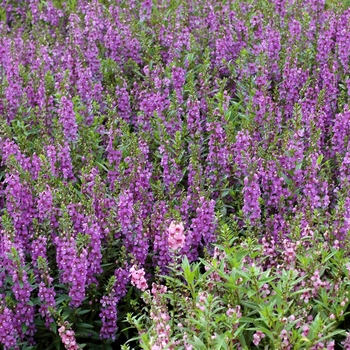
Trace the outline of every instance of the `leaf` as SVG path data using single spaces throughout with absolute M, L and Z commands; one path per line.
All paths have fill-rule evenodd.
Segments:
M 56 301 L 56 305 L 58 305 L 65 301 L 69 300 L 70 298 L 67 294 L 63 294 L 59 296 Z
M 21 327 L 24 334 L 27 330 L 28 328 L 28 326 L 26 324 L 22 323 Z
M 323 263 L 325 263 L 337 253 L 337 252 L 335 249 L 334 251 L 328 254 L 323 261 Z
M 240 317 L 239 320 L 240 323 L 252 323 L 256 320 L 253 318 L 248 317 L 242 316 L 244 317 Z
M 94 326 L 88 323 L 86 323 L 80 322 L 82 323 L 77 323 L 76 326 L 79 327 L 83 328 L 84 329 L 93 329 L 94 327 Z
M 258 293 L 254 290 L 250 289 L 247 293 L 248 298 L 250 298 L 256 294 Z
M 50 322 L 50 327 L 52 331 L 56 334 L 57 334 L 57 326 L 56 322 L 52 322 L 51 324 Z
M 194 342 L 190 341 L 190 343 L 192 343 L 195 347 L 195 349 L 200 349 L 207 350 L 207 347 L 206 346 L 201 339 L 194 335 Z
M 61 338 L 59 337 L 55 337 L 54 342 L 54 344 L 57 350 L 60 350 L 61 346 Z
M 88 313 L 92 311 L 90 310 L 80 310 L 76 311 L 76 314 L 81 315 L 87 314 Z
M 311 290 L 311 288 L 303 288 L 305 289 L 298 290 L 290 294 L 291 296 L 295 296 L 296 295 L 301 294 L 303 293 Z
M 345 330 L 339 329 L 334 331 L 330 333 L 329 333 L 325 336 L 324 336 L 317 341 L 321 342 L 328 339 L 332 338 L 333 336 L 340 335 L 344 335 L 345 337 L 346 333 Z
M 303 162 L 302 160 L 301 162 L 297 164 L 295 169 L 298 170 L 300 170 L 302 168 Z
M 215 349 L 227 349 L 227 348 L 226 339 L 225 341 L 226 336 L 222 334 L 218 335 L 216 333 L 215 344 Z
M 293 185 L 293 181 L 289 178 L 283 173 L 281 173 L 281 176 L 284 180 L 288 186 L 292 186 Z
M 317 159 L 317 163 L 319 166 L 322 162 L 324 156 L 323 155 L 322 153 Z

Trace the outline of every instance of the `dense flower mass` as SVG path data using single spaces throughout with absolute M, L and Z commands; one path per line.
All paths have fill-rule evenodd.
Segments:
M 139 330 L 145 348 L 212 348 L 245 349 L 252 348 L 291 349 L 295 343 L 306 349 L 349 347 L 348 288 L 350 245 L 350 12 L 346 4 L 331 0 L 256 0 L 248 1 L 175 0 L 73 0 L 20 1 L 0 0 L 0 348 L 49 349 L 53 346 L 67 349 L 120 347 L 130 337 L 122 318 L 148 310 L 140 296 L 148 293 L 150 340 Z M 172 275 L 183 270 L 184 290 L 174 291 Z M 209 322 L 204 331 L 184 317 Z M 200 271 L 206 271 L 206 286 L 197 284 Z M 211 329 L 211 316 L 226 329 Z M 181 259 L 190 265 L 179 269 Z M 233 257 L 231 249 L 240 249 Z

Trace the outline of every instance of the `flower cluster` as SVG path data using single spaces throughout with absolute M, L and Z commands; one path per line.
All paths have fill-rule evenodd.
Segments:
M 16 346 L 17 340 L 17 333 L 15 328 L 13 324 L 13 312 L 7 307 L 3 305 L 3 301 L 1 301 L 0 308 L 0 342 L 4 345 L 5 349 L 10 349 Z
M 71 329 L 70 330 L 68 322 L 64 322 L 63 324 L 59 324 L 59 330 L 58 328 L 59 335 L 61 338 L 62 342 L 67 350 L 77 350 L 79 349 L 79 345 L 77 344 L 75 336 L 75 332 Z
M 116 335 L 117 327 L 117 307 L 118 303 L 127 292 L 126 285 L 130 282 L 129 270 L 120 268 L 115 271 L 115 272 L 111 279 L 110 283 L 107 287 L 107 295 L 103 295 L 101 302 L 102 308 L 99 316 L 100 316 L 102 323 L 100 334 L 101 339 L 115 339 Z
M 148 287 L 147 282 L 144 276 L 145 276 L 145 272 L 143 268 L 137 269 L 135 265 L 134 265 L 130 268 L 131 284 L 136 287 L 142 291 L 145 291 Z
M 183 223 L 176 223 L 172 221 L 168 229 L 168 240 L 169 248 L 175 251 L 181 249 L 184 245 L 185 241 L 184 228 Z

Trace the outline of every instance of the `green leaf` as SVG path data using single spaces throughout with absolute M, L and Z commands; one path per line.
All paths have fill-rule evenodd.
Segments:
M 70 298 L 67 294 L 63 294 L 59 296 L 56 301 L 56 305 L 59 305 L 65 301 L 69 300 Z
M 87 314 L 88 313 L 92 311 L 90 310 L 79 310 L 79 308 L 76 312 L 76 314 L 81 315 Z
M 330 339 L 335 336 L 340 335 L 344 336 L 346 335 L 346 331 L 342 329 L 339 329 L 334 331 L 330 333 L 329 333 L 325 336 L 324 336 L 319 339 L 318 338 L 318 342 L 321 342 L 325 340 Z
M 56 334 L 57 334 L 57 326 L 56 322 L 52 322 L 51 324 L 50 322 L 50 327 L 52 331 Z
M 94 326 L 88 323 L 86 323 L 80 322 L 82 323 L 77 323 L 76 326 L 84 329 L 93 329 L 94 327 Z
M 281 177 L 284 179 L 285 183 L 289 186 L 293 186 L 293 181 L 289 178 L 283 173 L 281 173 Z
M 57 350 L 60 350 L 61 348 L 61 338 L 59 337 L 55 337 L 54 342 L 54 344 Z
M 24 334 L 27 330 L 28 328 L 28 326 L 26 324 L 22 323 L 21 327 Z
M 290 296 L 294 296 L 300 294 L 302 294 L 303 293 L 311 290 L 311 288 L 303 288 L 305 289 L 301 289 L 294 292 L 290 294 Z
M 199 349 L 207 350 L 207 347 L 206 346 L 201 339 L 194 335 L 194 341 L 188 341 L 191 343 L 195 346 L 195 349 L 201 350 Z
M 240 323 L 249 323 L 247 324 L 252 323 L 256 320 L 254 318 L 248 317 L 242 316 L 244 317 L 240 317 L 239 320 Z
M 324 156 L 323 155 L 322 153 L 317 159 L 317 163 L 319 166 L 322 162 Z

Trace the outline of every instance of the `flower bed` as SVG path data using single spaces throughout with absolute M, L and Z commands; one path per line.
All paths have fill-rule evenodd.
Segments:
M 349 303 L 350 155 L 349 141 L 350 129 L 350 12 L 343 4 L 318 0 L 194 1 L 170 0 L 153 1 L 3 0 L 0 10 L 0 345 L 5 349 L 137 349 L 350 349 L 348 307 Z

